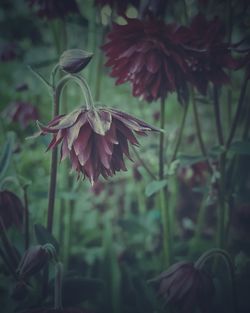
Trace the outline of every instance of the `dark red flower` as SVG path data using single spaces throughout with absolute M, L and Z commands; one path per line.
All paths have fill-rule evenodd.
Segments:
M 17 196 L 13 193 L 12 192 L 7 190 L 2 190 L 4 191 L 0 191 L 0 217 L 2 220 L 6 229 L 14 225 L 20 228 L 22 227 L 24 208 L 22 203 L 18 196 Z
M 19 92 L 27 91 L 29 88 L 27 83 L 23 83 L 16 85 L 15 89 L 18 93 Z
M 176 25 L 172 24 L 167 25 L 151 16 L 142 20 L 136 19 L 127 19 L 127 25 L 120 25 L 114 24 L 113 28 L 107 37 L 108 41 L 103 47 L 108 59 L 106 65 L 112 67 L 111 76 L 116 77 L 116 84 L 121 84 L 127 82 L 131 82 L 133 90 L 133 95 L 137 97 L 142 97 L 148 101 L 166 98 L 168 92 L 178 91 L 182 91 L 186 90 L 186 82 L 184 76 L 184 72 L 187 68 L 187 66 L 177 34 L 177 29 Z
M 30 123 L 32 121 L 38 120 L 39 116 L 38 109 L 30 103 L 21 101 L 17 101 L 15 102 L 10 104 L 4 112 L 4 116 L 5 115 L 13 122 L 15 122 L 19 124 L 22 128 L 26 128 Z
M 182 182 L 183 182 L 189 185 L 191 188 L 202 184 L 206 181 L 206 177 L 209 171 L 208 165 L 207 162 L 203 161 L 201 161 L 196 163 L 195 163 L 190 166 L 181 167 L 179 171 L 178 175 Z
M 17 48 L 16 44 L 12 43 L 7 43 L 9 44 L 2 45 L 0 51 L 0 61 L 3 62 L 7 62 L 12 61 L 17 58 Z
M 178 262 L 170 267 L 169 269 L 161 274 L 156 278 L 150 281 L 158 285 L 158 289 L 159 295 L 163 297 L 166 301 L 166 304 L 172 304 L 174 307 L 179 308 L 180 312 L 187 313 L 193 312 L 197 306 L 201 312 L 209 312 L 208 309 L 211 303 L 212 298 L 214 293 L 214 288 L 212 280 L 210 276 L 203 270 L 195 268 L 194 263 L 184 262 Z
M 58 116 L 49 123 L 48 126 L 41 126 L 42 134 L 53 133 L 53 138 L 47 149 L 52 149 L 61 143 L 61 159 L 70 158 L 73 169 L 87 177 L 92 184 L 97 181 L 98 177 L 101 175 L 106 179 L 121 170 L 125 171 L 127 170 L 125 165 L 123 156 L 125 155 L 131 160 L 128 143 L 138 146 L 138 142 L 134 134 L 145 136 L 147 131 L 156 130 L 157 129 L 130 115 L 114 109 L 106 108 L 91 109 L 79 108 L 67 115 Z
M 31 8 L 34 8 L 37 15 L 41 18 L 52 19 L 59 18 L 63 18 L 69 14 L 74 13 L 78 13 L 79 11 L 77 4 L 75 0 L 26 0 Z
M 127 9 L 129 6 L 130 5 L 135 6 L 133 7 L 139 8 L 140 0 L 95 0 L 95 5 L 98 6 L 102 7 L 106 5 L 108 5 L 113 9 L 117 10 L 118 13 L 121 14 L 125 13 Z
M 20 278 L 21 279 L 25 279 L 37 273 L 47 264 L 51 257 L 51 253 L 50 252 L 45 246 L 37 245 L 38 246 L 33 246 L 28 249 L 24 254 L 19 264 L 17 271 Z
M 238 63 L 232 58 L 230 49 L 228 44 L 223 41 L 225 37 L 225 31 L 223 23 L 216 17 L 212 20 L 208 21 L 204 15 L 199 14 L 193 18 L 193 19 L 189 28 L 183 27 L 179 29 L 180 40 L 186 48 L 185 59 L 189 69 L 187 75 L 187 79 L 193 83 L 201 94 L 206 94 L 209 81 L 219 86 L 230 82 L 229 76 L 225 71 L 225 69 L 234 69 L 237 67 Z

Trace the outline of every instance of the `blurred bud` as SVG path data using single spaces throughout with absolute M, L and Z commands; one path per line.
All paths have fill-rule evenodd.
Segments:
M 23 300 L 27 295 L 28 293 L 28 286 L 25 282 L 21 281 L 20 281 L 18 282 L 17 282 L 13 289 L 11 293 L 11 296 L 14 300 L 19 301 Z
M 68 73 L 72 74 L 77 73 L 84 69 L 88 64 L 92 58 L 93 54 L 80 49 L 71 49 L 63 52 L 60 58 L 59 63 L 61 69 Z
M 158 285 L 158 290 L 160 295 L 166 299 L 166 303 L 173 304 L 180 309 L 180 313 L 187 313 L 194 312 L 194 308 L 199 308 L 201 312 L 208 311 L 209 306 L 211 302 L 214 292 L 214 288 L 213 283 L 211 278 L 204 270 L 196 268 L 193 263 L 187 262 L 179 262 L 173 265 L 166 271 L 161 274 L 156 278 L 149 281 Z
M 47 265 L 52 255 L 49 249 L 48 250 L 46 246 L 38 245 L 30 248 L 25 252 L 19 264 L 17 271 L 18 274 L 21 279 L 25 279 L 37 273 L 46 265 Z
M 13 193 L 12 192 L 7 190 L 2 190 L 4 191 L 0 191 L 0 218 L 1 218 L 6 229 L 14 225 L 19 228 L 23 227 L 22 226 L 23 216 L 24 212 L 24 208 L 21 201 L 18 196 L 17 196 Z
M 27 83 L 22 83 L 17 85 L 16 85 L 15 89 L 17 92 L 21 92 L 26 91 L 28 90 L 28 86 Z

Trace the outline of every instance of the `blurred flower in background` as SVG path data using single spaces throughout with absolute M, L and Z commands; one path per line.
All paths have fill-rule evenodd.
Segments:
M 122 25 L 114 24 L 112 29 L 107 36 L 107 42 L 103 48 L 108 59 L 106 65 L 112 68 L 111 76 L 116 78 L 116 85 L 131 81 L 134 97 L 141 97 L 149 102 L 160 99 L 164 99 L 169 92 L 186 90 L 186 81 L 183 77 L 187 67 L 183 53 L 177 34 L 177 26 L 174 24 L 165 24 L 154 17 L 150 16 L 142 20 L 136 19 L 127 19 L 127 25 Z
M 74 13 L 78 13 L 79 11 L 77 4 L 75 0 L 25 0 L 27 1 L 30 8 L 34 9 L 38 17 L 48 19 L 63 18 L 70 14 Z
M 181 313 L 187 313 L 194 312 L 195 308 L 199 308 L 202 313 L 209 312 L 210 307 L 214 292 L 214 288 L 212 278 L 203 270 L 195 268 L 193 263 L 182 261 L 184 262 L 179 262 L 171 266 L 168 270 L 164 272 L 154 279 L 150 281 L 158 286 L 157 290 L 160 296 L 161 296 L 166 300 L 165 304 L 172 304 L 179 309 Z
M 21 101 L 17 101 L 12 103 L 4 110 L 2 114 L 8 118 L 11 122 L 14 122 L 19 124 L 21 128 L 25 129 L 31 122 L 37 120 L 39 117 L 39 113 L 37 108 L 31 104 L 27 102 Z
M 113 176 L 118 171 L 127 171 L 123 156 L 124 154 L 131 160 L 128 143 L 132 145 L 139 145 L 134 133 L 145 137 L 147 131 L 157 131 L 158 129 L 126 113 L 113 109 L 102 108 L 98 109 L 91 109 L 79 108 L 67 115 L 56 116 L 47 126 L 41 126 L 42 134 L 53 133 L 53 138 L 47 149 L 52 149 L 61 143 L 61 160 L 69 157 L 72 165 L 72 169 L 87 177 L 93 185 L 101 174 L 106 180 L 109 176 Z
M 16 195 L 12 192 L 7 190 L 2 190 L 4 191 L 0 191 L 0 218 L 2 219 L 3 223 L 6 228 L 7 229 L 13 226 L 20 228 L 22 227 L 24 211 L 24 208 L 22 203 L 18 196 Z
M 186 48 L 186 52 L 185 59 L 189 68 L 187 78 L 202 94 L 206 94 L 209 81 L 219 86 L 229 83 L 230 79 L 225 70 L 230 69 L 236 69 L 238 62 L 231 56 L 231 52 L 229 44 L 224 42 L 226 32 L 223 23 L 216 17 L 212 20 L 208 21 L 204 15 L 198 14 L 192 20 L 190 27 L 181 27 L 179 30 L 180 40 Z

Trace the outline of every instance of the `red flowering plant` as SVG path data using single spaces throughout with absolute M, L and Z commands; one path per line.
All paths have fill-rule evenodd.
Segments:
M 166 24 L 152 16 L 146 16 L 143 20 L 127 18 L 127 24 L 123 25 L 114 24 L 112 29 L 107 36 L 107 43 L 103 45 L 103 49 L 108 59 L 105 65 L 112 68 L 111 72 L 111 76 L 116 78 L 116 84 L 118 85 L 126 82 L 130 82 L 132 86 L 134 96 L 141 97 L 149 102 L 160 99 L 165 99 L 169 92 L 175 91 L 180 92 L 186 90 L 186 82 L 183 78 L 184 73 L 187 69 L 187 65 L 185 62 L 185 57 L 178 38 L 177 25 L 173 24 Z
M 189 69 L 187 72 L 187 78 L 202 94 L 206 94 L 209 81 L 218 86 L 229 83 L 230 79 L 225 70 L 230 69 L 236 69 L 238 62 L 232 57 L 231 52 L 230 45 L 224 41 L 225 37 L 225 28 L 222 22 L 216 17 L 209 22 L 203 14 L 198 14 L 193 18 L 190 27 L 181 27 L 179 30 L 180 40 L 185 48 L 186 49 L 185 58 Z

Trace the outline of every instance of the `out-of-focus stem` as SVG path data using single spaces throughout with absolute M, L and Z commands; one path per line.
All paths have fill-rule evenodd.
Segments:
M 62 308 L 62 285 L 63 267 L 62 263 L 58 262 L 55 266 L 55 290 L 54 309 L 59 310 L 63 309 Z
M 164 132 L 160 132 L 159 150 L 159 180 L 162 180 L 164 176 L 164 148 L 165 134 Z M 160 119 L 160 127 L 163 131 L 164 130 L 165 124 L 165 100 L 161 99 Z
M 26 185 L 23 189 L 24 201 L 24 226 L 25 244 L 25 249 L 26 251 L 29 247 L 29 211 L 28 200 L 27 187 Z
M 226 144 L 226 150 L 228 150 L 235 134 L 237 126 L 240 116 L 243 105 L 245 95 L 247 88 L 248 80 L 247 75 L 246 75 L 243 82 L 239 98 L 237 107 L 232 124 L 228 138 Z
M 216 123 L 216 127 L 219 144 L 222 146 L 224 145 L 224 139 L 222 126 L 221 121 L 220 106 L 219 102 L 218 87 L 214 85 L 213 88 L 213 101 L 215 116 Z
M 184 110 L 181 121 L 181 124 L 178 136 L 177 141 L 173 155 L 171 159 L 171 163 L 172 162 L 175 160 L 180 147 L 181 142 L 186 119 L 189 105 L 187 102 L 184 106 Z
M 13 268 L 17 268 L 18 263 L 19 261 L 16 253 L 12 246 L 6 233 L 6 230 L 4 224 L 2 220 L 2 218 L 0 218 L 0 235 L 3 245 L 4 248 L 6 252 L 13 267 Z
M 139 154 L 133 146 L 132 145 L 132 149 L 136 156 L 136 157 L 139 161 L 141 166 L 146 170 L 149 175 L 153 180 L 157 180 L 157 178 L 148 166 L 140 156 Z

